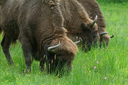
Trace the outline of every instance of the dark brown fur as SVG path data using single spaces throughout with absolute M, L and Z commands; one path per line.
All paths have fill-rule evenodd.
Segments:
M 56 55 L 57 60 L 60 59 L 70 63 L 67 64 L 68 68 L 71 69 L 72 69 L 72 62 L 78 49 L 76 45 L 67 37 L 67 31 L 63 26 L 63 22 L 64 20 L 57 2 L 54 0 L 52 0 L 52 3 L 56 4 L 54 5 L 48 2 L 48 0 L 7 0 L 2 9 L 2 17 L 0 25 L 1 25 L 2 29 L 4 32 L 4 36 L 2 42 L 1 41 L 2 48 L 6 57 L 10 64 L 11 63 L 12 65 L 13 62 L 10 55 L 9 48 L 10 45 L 12 41 L 17 41 L 15 40 L 19 39 L 22 46 L 23 51 L 25 58 L 25 62 L 27 66 L 27 71 L 30 71 L 31 69 L 31 62 L 32 64 L 31 56 L 32 58 L 40 61 L 40 65 L 44 70 L 44 66 L 45 60 L 44 55 L 50 55 L 44 52 L 47 52 L 47 49 L 45 48 L 46 44 L 49 48 L 49 46 L 53 46 L 58 44 L 61 43 L 61 45 L 53 51 L 53 55 L 47 57 L 52 57 Z M 48 53 L 52 54 L 51 52 Z
M 1 0 L 0 3 L 0 23 L 1 21 L 1 10 L 3 3 L 3 1 Z M 2 31 L 1 26 L 0 25 L 0 35 Z

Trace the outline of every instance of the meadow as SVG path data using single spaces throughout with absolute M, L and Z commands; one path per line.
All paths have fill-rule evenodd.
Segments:
M 45 72 L 41 72 L 39 68 L 39 62 L 37 61 L 33 61 L 32 66 L 32 72 L 29 74 L 24 74 L 23 72 L 26 68 L 26 67 L 23 54 L 20 43 L 18 43 L 15 45 L 11 45 L 10 52 L 12 56 L 14 62 L 14 66 L 12 66 L 8 65 L 8 64 L 0 46 L 0 85 L 127 85 L 128 83 L 128 3 L 104 3 L 100 2 L 99 4 L 102 11 L 105 17 L 106 23 L 107 23 L 107 27 L 106 29 L 108 33 L 109 31 L 109 35 L 114 34 L 115 36 L 111 40 L 107 49 L 101 48 L 93 48 L 92 46 L 92 50 L 86 53 L 81 50 L 78 52 L 73 62 L 73 69 L 71 73 L 67 76 L 63 76 L 62 78 L 57 77 L 53 75 L 50 75 Z M 2 35 L 0 35 L 0 42 L 2 39 Z

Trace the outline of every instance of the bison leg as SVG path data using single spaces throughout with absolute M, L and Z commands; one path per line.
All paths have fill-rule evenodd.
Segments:
M 32 58 L 32 46 L 28 38 L 27 37 L 23 37 L 21 38 L 20 39 L 20 43 L 21 41 L 22 48 L 24 55 L 25 59 L 25 63 L 27 66 L 26 72 L 28 73 L 31 72 L 31 68 Z
M 10 54 L 9 47 L 11 43 L 11 38 L 9 36 L 5 35 L 4 35 L 1 43 L 2 49 L 5 55 L 9 65 L 13 64 L 13 61 Z

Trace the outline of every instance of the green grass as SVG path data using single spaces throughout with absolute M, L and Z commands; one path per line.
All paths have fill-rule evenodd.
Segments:
M 92 50 L 86 53 L 85 53 L 80 50 L 79 51 L 76 56 L 73 62 L 73 70 L 70 74 L 69 76 L 64 76 L 61 78 L 56 77 L 53 75 L 49 75 L 45 72 L 41 72 L 39 68 L 39 62 L 37 61 L 33 61 L 32 66 L 32 72 L 29 74 L 23 74 L 23 69 L 24 71 L 26 67 L 24 59 L 22 49 L 21 51 L 21 46 L 18 42 L 17 45 L 12 45 L 10 49 L 11 54 L 14 62 L 14 66 L 9 66 L 2 51 L 2 49 L 0 46 L 0 85 L 127 85 L 128 83 L 128 34 L 128 7 L 128 3 L 123 4 L 115 3 L 117 4 L 109 3 L 110 4 L 99 3 L 106 20 L 107 26 L 106 30 L 109 32 L 109 35 L 114 34 L 115 36 L 110 42 L 108 49 L 98 48 L 92 48 Z M 2 38 L 2 34 L 0 37 L 0 42 Z
M 110 3 L 123 3 L 128 2 L 128 0 L 95 0 L 99 2 Z

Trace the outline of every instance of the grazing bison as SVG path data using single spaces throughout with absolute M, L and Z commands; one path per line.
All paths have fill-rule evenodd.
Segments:
M 64 26 L 69 32 L 68 31 L 68 35 L 73 41 L 75 37 L 81 37 L 83 41 L 82 43 L 84 48 L 84 46 L 86 47 L 85 50 L 90 50 L 92 43 L 95 45 L 97 41 L 99 41 L 101 46 L 102 43 L 105 43 L 106 46 L 108 46 L 109 41 L 111 37 L 114 37 L 112 36 L 110 37 L 105 30 L 106 24 L 102 13 L 99 8 L 97 3 L 93 0 L 69 0 L 71 1 L 67 0 L 61 0 L 60 2 L 60 6 L 62 13 L 62 14 L 64 18 Z M 97 24 L 98 22 L 98 25 L 96 24 L 95 23 L 97 19 L 98 19 Z M 95 3 L 97 5 L 91 5 Z M 91 19 L 94 19 L 95 18 L 96 19 L 94 21 Z M 96 17 L 97 14 L 98 18 L 96 18 L 94 17 Z M 83 44 L 87 43 L 86 44 L 86 45 Z
M 11 43 L 16 42 L 16 41 L 18 38 L 21 44 L 25 59 L 25 62 L 27 66 L 27 72 L 31 72 L 31 64 L 33 59 L 40 61 L 40 66 L 43 71 L 44 69 L 44 64 L 46 61 L 47 65 L 47 68 L 53 68 L 53 65 L 51 64 L 55 64 L 56 65 L 54 69 L 56 69 L 57 68 L 60 73 L 63 66 L 66 66 L 70 71 L 72 68 L 72 62 L 78 49 L 75 43 L 67 37 L 67 32 L 65 28 L 63 26 L 64 19 L 60 10 L 59 6 L 57 5 L 60 3 L 55 0 L 10 0 L 6 0 L 5 4 L 3 4 L 2 11 L 1 9 L 2 16 L 0 25 L 3 31 L 3 39 L 1 43 L 2 48 L 7 60 L 8 60 L 9 64 L 13 64 L 13 60 L 12 59 L 9 51 L 9 47 Z M 57 65 L 62 63 L 59 68 L 58 67 Z M 55 63 L 54 61 L 55 59 Z
M 95 14 L 95 18 L 94 20 L 90 19 L 86 11 L 82 5 L 76 0 L 60 0 L 60 5 L 59 5 L 61 9 L 62 14 L 64 18 L 64 26 L 68 31 L 68 36 L 73 40 L 77 37 L 81 37 L 83 41 L 82 43 L 84 48 L 86 49 L 84 50 L 89 50 L 91 49 L 91 45 L 94 44 L 94 46 L 99 38 L 100 38 L 98 32 L 98 27 L 96 23 L 96 21 L 98 17 Z
M 97 2 L 95 1 L 97 0 L 78 0 L 79 3 L 82 4 L 82 5 L 88 14 L 91 19 L 94 19 L 96 14 L 98 17 L 97 22 L 98 28 L 98 32 L 100 35 L 100 43 L 106 46 L 108 46 L 110 39 L 110 38 L 114 37 L 114 35 L 110 36 L 108 35 L 105 28 L 106 28 L 106 25 L 104 17 L 101 10 L 100 9 L 100 8 Z

